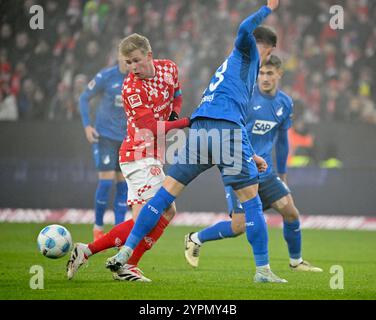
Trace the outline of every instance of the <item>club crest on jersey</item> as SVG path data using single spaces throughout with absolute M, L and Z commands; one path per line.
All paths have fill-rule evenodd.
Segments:
M 272 130 L 277 124 L 277 122 L 261 120 L 256 120 L 253 127 L 252 132 L 254 134 L 263 135 Z
M 161 170 L 158 166 L 154 166 L 150 169 L 150 173 L 154 176 L 157 176 L 161 174 Z
M 282 116 L 283 112 L 283 107 L 280 107 L 278 111 L 277 110 L 276 114 L 278 117 Z
M 134 108 L 138 107 L 142 105 L 142 101 L 140 95 L 138 94 L 134 94 L 132 95 L 127 98 L 129 103 L 132 108 Z
M 170 73 L 166 73 L 164 76 L 164 80 L 168 85 L 172 85 L 174 84 L 173 77 Z

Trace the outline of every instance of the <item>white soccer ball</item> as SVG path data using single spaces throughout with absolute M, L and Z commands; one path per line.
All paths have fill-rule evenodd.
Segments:
M 45 256 L 49 258 L 54 259 L 60 258 L 64 256 L 69 252 L 72 245 L 72 240 L 70 232 L 64 227 L 60 225 L 55 224 L 44 227 L 40 232 L 37 239 L 38 247 L 40 252 Z

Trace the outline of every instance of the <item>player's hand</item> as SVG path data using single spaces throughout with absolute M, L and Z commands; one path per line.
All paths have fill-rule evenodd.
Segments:
M 255 155 L 254 154 L 253 158 L 255 162 L 259 172 L 265 172 L 268 167 L 267 163 L 266 162 L 262 157 Z
M 89 143 L 93 144 L 98 142 L 98 139 L 99 135 L 95 128 L 91 126 L 87 126 L 86 128 L 85 126 L 85 131 L 86 137 L 89 142 Z
M 172 111 L 168 120 L 169 121 L 174 121 L 179 119 L 179 115 L 174 111 Z
M 277 8 L 279 5 L 279 0 L 267 0 L 267 7 L 268 7 L 272 10 L 278 9 Z

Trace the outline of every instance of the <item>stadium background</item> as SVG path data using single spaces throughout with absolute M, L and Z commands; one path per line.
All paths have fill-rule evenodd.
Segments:
M 231 49 L 237 26 L 244 17 L 265 2 L 261 1 L 196 0 L 186 1 L 182 0 L 124 1 L 120 0 L 84 1 L 73 0 L 67 1 L 15 1 L 1 1 L 0 42 L 0 208 L 32 208 L 37 209 L 92 208 L 96 177 L 90 147 L 85 139 L 78 112 L 78 97 L 83 88 L 99 69 L 115 63 L 117 42 L 125 35 L 135 32 L 147 35 L 151 41 L 155 57 L 170 58 L 178 63 L 184 98 L 183 115 L 189 115 L 198 103 L 210 76 Z M 364 0 L 333 1 L 327 0 L 311 1 L 285 0 L 279 10 L 267 19 L 266 24 L 274 27 L 280 38 L 277 52 L 283 59 L 286 70 L 281 87 L 295 99 L 295 120 L 291 135 L 289 183 L 302 214 L 327 215 L 376 216 L 376 85 L 375 80 L 376 60 L 376 2 Z M 191 185 L 178 201 L 179 211 L 197 211 L 222 212 L 226 210 L 223 188 L 218 179 L 216 170 L 211 170 Z M 330 7 L 335 4 L 344 6 L 345 30 L 333 30 L 329 27 Z M 31 15 L 28 10 L 34 3 L 44 7 L 44 30 L 32 30 L 29 26 Z

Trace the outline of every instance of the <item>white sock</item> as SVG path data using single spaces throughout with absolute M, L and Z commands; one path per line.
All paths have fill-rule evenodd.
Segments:
M 103 226 L 99 226 L 95 224 L 94 227 L 95 230 L 99 230 L 103 231 Z
M 256 267 L 256 271 L 266 270 L 270 270 L 270 266 L 268 263 L 267 265 L 259 266 Z
M 198 235 L 198 233 L 196 232 L 192 234 L 191 233 L 190 239 L 197 244 L 201 246 L 202 244 L 203 243 L 199 240 Z
M 300 264 L 302 261 L 303 263 L 303 260 L 301 256 L 300 258 L 296 259 L 290 258 L 290 265 L 292 266 L 296 266 Z
M 88 257 L 92 255 L 93 255 L 87 244 L 82 244 L 83 246 L 83 250 L 85 255 Z

